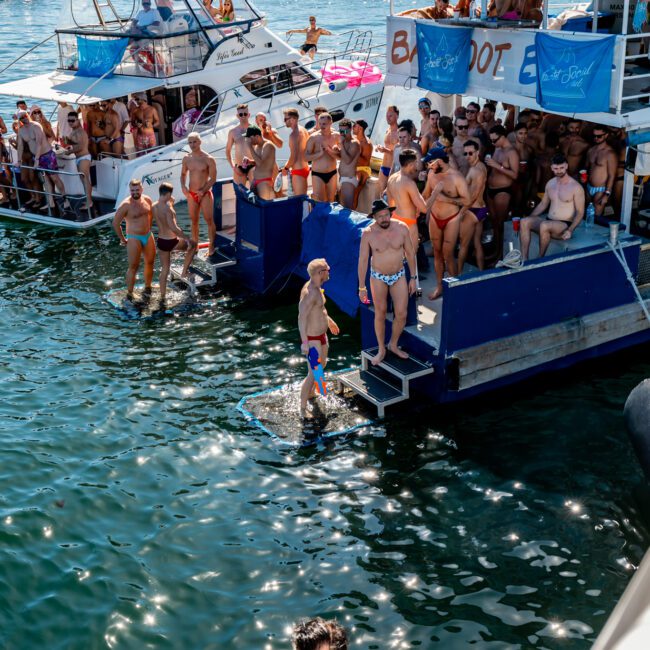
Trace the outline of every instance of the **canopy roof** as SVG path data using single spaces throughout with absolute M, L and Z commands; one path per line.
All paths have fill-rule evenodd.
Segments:
M 43 100 L 64 101 L 69 103 L 88 104 L 137 92 L 142 92 L 152 88 L 165 85 L 165 80 L 151 77 L 141 77 L 122 75 L 117 75 L 100 80 L 90 77 L 78 76 L 70 73 L 54 72 L 0 84 L 0 94 L 21 97 L 29 97 Z

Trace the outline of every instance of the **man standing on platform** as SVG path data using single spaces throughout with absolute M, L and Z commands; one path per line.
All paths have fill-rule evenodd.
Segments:
M 248 146 L 248 151 L 251 155 L 251 159 L 255 161 L 255 166 L 253 172 L 252 190 L 262 199 L 267 200 L 272 200 L 276 197 L 273 187 L 274 180 L 273 173 L 276 162 L 276 146 L 269 140 L 265 140 L 261 130 L 258 126 L 249 126 L 245 136 Z
M 369 298 L 365 281 L 370 259 L 370 284 L 375 315 L 374 320 L 375 332 L 378 344 L 378 353 L 370 362 L 377 366 L 384 359 L 387 349 L 403 359 L 408 358 L 408 354 L 399 348 L 397 344 L 406 324 L 408 297 L 417 291 L 417 270 L 415 253 L 408 228 L 401 222 L 391 218 L 391 213 L 396 208 L 390 208 L 382 199 L 373 202 L 372 211 L 368 216 L 376 220 L 363 231 L 360 246 L 358 270 L 359 288 L 359 298 L 364 303 Z M 387 346 L 385 340 L 385 325 L 389 293 L 392 300 L 394 309 L 391 337 Z M 410 278 L 406 283 L 404 262 L 405 257 L 409 266 Z
M 120 241 L 121 245 L 126 247 L 128 256 L 128 268 L 126 276 L 127 292 L 127 300 L 132 301 L 135 282 L 141 259 L 144 253 L 144 278 L 145 288 L 143 292 L 143 297 L 150 297 L 156 250 L 151 230 L 152 220 L 152 200 L 143 193 L 142 183 L 140 179 L 134 179 L 129 183 L 130 197 L 124 200 L 118 209 L 113 219 L 113 227 Z M 126 224 L 126 237 L 123 233 L 121 225 L 124 220 Z
M 605 127 L 596 125 L 593 130 L 594 146 L 588 150 L 587 155 L 588 182 L 587 186 L 588 200 L 592 201 L 595 209 L 595 215 L 599 217 L 603 215 L 606 206 L 610 198 L 617 174 L 618 157 L 613 148 L 607 143 L 608 131 Z
M 321 365 L 325 368 L 328 356 L 329 344 L 327 334 L 328 330 L 335 336 L 339 334 L 339 327 L 329 316 L 325 306 L 326 300 L 322 287 L 329 278 L 330 268 L 325 258 L 318 258 L 311 261 L 307 266 L 307 271 L 310 279 L 303 287 L 300 294 L 298 324 L 301 341 L 301 353 L 306 356 L 309 352 L 309 348 L 314 347 L 318 352 Z M 312 414 L 307 410 L 308 399 L 314 395 L 314 374 L 308 361 L 308 373 L 302 384 L 300 399 L 300 413 L 302 417 L 311 418 Z
M 193 132 L 188 135 L 188 142 L 191 152 L 183 158 L 180 177 L 182 193 L 187 197 L 189 215 L 191 220 L 191 239 L 197 242 L 199 241 L 199 223 L 201 211 L 208 228 L 209 248 L 208 256 L 211 256 L 214 252 L 216 236 L 216 228 L 213 214 L 214 202 L 212 192 L 212 187 L 217 177 L 216 160 L 201 149 L 201 138 L 198 132 Z M 189 173 L 189 188 L 185 183 Z
M 284 109 L 284 120 L 286 127 L 291 130 L 289 141 L 290 155 L 288 160 L 282 170 L 283 175 L 291 174 L 291 184 L 295 195 L 307 195 L 308 180 L 310 169 L 305 157 L 305 151 L 309 134 L 299 123 L 299 111 L 294 108 Z

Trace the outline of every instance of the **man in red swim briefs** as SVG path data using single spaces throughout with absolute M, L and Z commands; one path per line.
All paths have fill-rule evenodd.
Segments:
M 183 158 L 180 178 L 182 191 L 188 201 L 188 210 L 191 221 L 191 239 L 197 242 L 199 241 L 199 220 L 201 211 L 208 228 L 209 246 L 209 256 L 213 254 L 216 236 L 216 228 L 213 216 L 213 203 L 212 187 L 217 177 L 216 162 L 214 158 L 201 149 L 201 138 L 197 132 L 193 132 L 188 135 L 188 144 L 191 152 Z M 189 173 L 189 188 L 185 185 Z
M 437 279 L 437 288 L 428 296 L 429 300 L 434 300 L 442 294 L 442 282 L 446 266 L 451 277 L 457 276 L 457 265 L 454 255 L 464 209 L 472 204 L 466 179 L 460 172 L 450 167 L 449 158 L 444 148 L 431 152 L 427 182 L 423 195 L 428 198 L 431 209 L 429 224 L 429 229 L 434 255 L 434 263 Z
M 321 286 L 330 278 L 330 268 L 325 259 L 317 258 L 308 263 L 307 270 L 310 278 L 301 291 L 299 306 L 298 324 L 301 340 L 301 351 L 303 355 L 307 355 L 311 347 L 317 348 L 323 369 L 326 366 L 329 346 L 327 335 L 328 328 L 333 335 L 339 335 L 339 326 L 328 316 L 325 304 L 326 300 Z M 302 417 L 309 418 L 313 417 L 311 413 L 307 408 L 308 399 L 315 396 L 314 376 L 310 365 L 307 361 L 308 373 L 302 384 L 300 399 L 300 412 Z
M 306 195 L 308 186 L 308 177 L 310 172 L 310 168 L 305 158 L 305 151 L 309 134 L 304 127 L 299 124 L 299 113 L 297 109 L 290 108 L 284 110 L 284 120 L 285 124 L 291 131 L 289 138 L 290 155 L 289 159 L 282 170 L 283 175 L 287 175 L 290 169 L 293 193 L 297 195 Z

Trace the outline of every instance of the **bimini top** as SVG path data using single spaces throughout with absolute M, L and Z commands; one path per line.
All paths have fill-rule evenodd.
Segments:
M 0 85 L 0 94 L 19 97 L 26 97 L 60 102 L 64 101 L 69 103 L 90 104 L 104 100 L 124 96 L 130 93 L 142 92 L 165 84 L 164 80 L 153 77 L 137 77 L 122 75 L 117 75 L 102 79 L 88 77 L 62 72 L 54 72 L 13 81 Z

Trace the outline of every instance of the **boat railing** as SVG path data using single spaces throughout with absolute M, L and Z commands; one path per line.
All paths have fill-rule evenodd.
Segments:
M 328 56 L 349 56 L 354 54 L 363 52 L 373 46 L 372 45 L 373 34 L 371 30 L 366 30 L 354 29 L 334 35 L 335 42 L 329 42 L 327 47 L 323 47 L 318 51 Z M 285 38 L 287 43 L 294 45 L 297 38 L 305 34 L 287 34 Z M 321 37 L 325 39 L 331 37 Z
M 650 46 L 650 33 L 620 35 L 616 39 L 624 39 L 625 45 L 619 49 L 620 55 L 618 66 L 625 74 L 619 74 L 618 79 L 619 86 L 617 100 L 617 112 L 624 112 L 646 108 L 650 105 Z
M 92 207 L 88 206 L 82 210 L 81 205 L 87 201 L 84 186 L 84 175 L 81 171 L 71 172 L 61 170 L 55 171 L 35 166 L 21 164 L 18 169 L 13 163 L 5 162 L 0 162 L 3 172 L 0 178 L 0 189 L 6 195 L 14 194 L 18 210 L 23 211 L 28 211 L 21 198 L 21 193 L 36 194 L 44 199 L 44 203 L 47 207 L 47 214 L 42 216 L 56 217 L 50 204 L 49 197 L 56 197 L 69 202 L 69 212 L 73 213 L 77 219 L 87 218 L 93 219 Z M 30 170 L 43 175 L 56 175 L 63 178 L 64 186 L 67 178 L 71 181 L 75 179 L 79 182 L 82 189 L 80 193 L 68 193 L 61 195 L 44 190 L 36 190 L 19 185 L 17 179 L 22 170 Z M 5 181 L 8 177 L 12 180 L 10 184 Z

